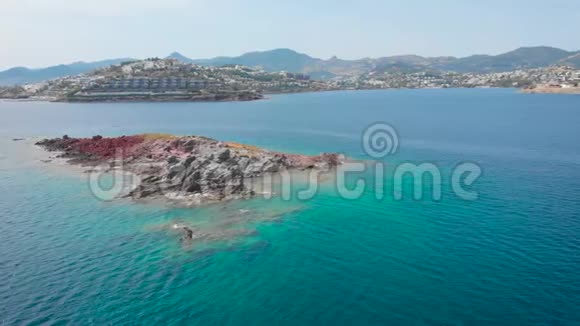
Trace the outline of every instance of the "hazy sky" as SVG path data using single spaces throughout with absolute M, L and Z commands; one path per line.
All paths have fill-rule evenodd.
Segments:
M 174 50 L 195 58 L 240 54 L 249 51 L 286 47 L 317 57 L 326 58 L 334 55 L 343 58 L 375 57 L 411 53 L 429 56 L 451 55 L 462 56 L 479 53 L 497 54 L 522 46 L 547 45 L 573 50 L 580 50 L 580 0 L 489 0 L 481 1 L 463 0 L 406 0 L 396 1 L 364 0 L 352 1 L 330 0 L 245 0 L 0 0 L 0 68 L 15 66 L 37 67 L 83 60 L 90 61 L 109 58 L 165 56 Z

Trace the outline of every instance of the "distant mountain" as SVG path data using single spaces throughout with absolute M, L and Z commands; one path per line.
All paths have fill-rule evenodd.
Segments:
M 180 61 L 184 63 L 193 63 L 194 60 L 191 59 L 185 56 L 178 52 L 173 52 L 167 57 L 165 58 L 171 59 L 175 59 Z
M 316 59 L 304 54 L 288 49 L 274 49 L 274 50 L 259 52 L 250 52 L 237 57 L 218 57 L 210 59 L 191 60 L 194 63 L 202 65 L 219 66 L 227 64 L 238 64 L 246 66 L 260 68 L 269 71 L 303 72 L 305 68 L 313 66 L 321 62 L 321 59 Z
M 518 69 L 526 69 L 543 67 L 559 63 L 562 60 L 574 54 L 575 53 L 551 47 L 523 47 L 513 51 L 494 56 L 486 55 L 476 55 L 464 58 L 460 58 L 441 65 L 434 65 L 435 68 L 460 72 L 497 72 L 508 71 Z
M 84 73 L 100 68 L 123 62 L 133 60 L 125 58 L 126 59 L 115 59 L 92 62 L 78 62 L 66 65 L 60 65 L 37 69 L 31 69 L 23 67 L 16 67 L 0 72 L 0 86 L 6 86 L 30 83 L 42 81 L 66 76 Z
M 571 52 L 551 47 L 540 46 L 536 47 L 524 47 L 499 55 L 475 55 L 463 58 L 447 57 L 424 57 L 416 55 L 405 55 L 375 58 L 366 58 L 354 60 L 345 60 L 334 57 L 327 59 L 320 59 L 289 49 L 279 49 L 251 52 L 236 57 L 218 57 L 206 59 L 192 59 L 178 52 L 171 53 L 168 57 L 187 63 L 193 63 L 206 66 L 221 66 L 231 64 L 237 64 L 262 69 L 269 72 L 282 71 L 298 73 L 305 73 L 316 79 L 328 79 L 338 76 L 356 76 L 369 73 L 429 71 L 434 70 L 481 73 L 486 72 L 497 72 L 544 67 L 552 65 L 569 65 L 580 69 L 580 52 Z M 0 85 L 22 84 L 87 72 L 94 69 L 132 59 L 114 59 L 89 63 L 76 63 L 68 65 L 62 65 L 40 69 L 30 69 L 19 67 L 0 72 Z
M 416 55 L 406 55 L 376 58 L 369 58 L 354 60 L 345 60 L 334 57 L 326 60 L 312 57 L 289 49 L 277 49 L 269 51 L 247 53 L 236 57 L 219 57 L 208 59 L 190 59 L 178 53 L 173 53 L 170 57 L 185 62 L 211 66 L 219 66 L 229 64 L 238 64 L 263 69 L 267 71 L 284 71 L 310 74 L 314 78 L 328 79 L 337 76 L 354 76 L 370 72 L 407 72 L 427 70 L 440 70 L 462 72 L 500 72 L 521 69 L 544 67 L 556 64 L 567 64 L 580 68 L 580 52 L 571 52 L 551 47 L 541 47 L 524 47 L 499 55 L 476 55 L 463 58 L 447 57 L 424 57 Z
M 424 66 L 428 66 L 431 62 L 429 59 L 414 55 L 389 57 L 376 59 L 345 60 L 334 57 L 327 60 L 312 57 L 302 53 L 289 49 L 274 49 L 274 50 L 258 52 L 251 52 L 235 57 L 218 57 L 207 59 L 190 59 L 176 52 L 172 53 L 168 58 L 173 58 L 184 62 L 210 66 L 219 66 L 231 64 L 237 64 L 266 70 L 267 71 L 285 71 L 311 74 L 313 77 L 330 78 L 339 75 L 356 75 L 361 74 L 382 66 L 402 64 L 403 65 L 412 65 L 413 67 Z
M 580 51 L 559 61 L 559 64 L 562 64 L 580 68 Z

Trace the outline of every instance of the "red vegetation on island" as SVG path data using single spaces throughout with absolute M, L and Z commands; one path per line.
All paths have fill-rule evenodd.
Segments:
M 90 157 L 97 159 L 109 159 L 117 157 L 125 158 L 131 156 L 133 147 L 144 142 L 145 137 L 141 135 L 116 137 L 112 138 L 106 138 L 99 135 L 88 138 L 71 138 L 66 135 L 61 138 L 47 139 L 36 144 L 44 146 L 49 150 L 66 152 L 72 155 L 79 154 L 85 155 L 87 159 Z
M 76 159 L 76 162 L 92 162 L 113 159 L 144 159 L 158 161 L 162 161 L 172 158 L 177 161 L 182 160 L 192 155 L 194 151 L 199 155 L 218 155 L 227 150 L 227 154 L 223 154 L 226 160 L 230 157 L 247 157 L 249 161 L 260 162 L 258 166 L 278 166 L 270 169 L 277 170 L 282 167 L 311 168 L 321 164 L 328 164 L 332 166 L 340 165 L 343 159 L 341 155 L 333 153 L 324 153 L 317 156 L 284 153 L 269 151 L 253 146 L 229 142 L 223 143 L 209 138 L 198 136 L 186 136 L 180 137 L 163 134 L 143 134 L 138 135 L 115 137 L 103 137 L 99 135 L 88 138 L 72 138 L 65 135 L 61 138 L 47 139 L 37 143 L 49 150 L 63 152 L 62 156 Z
M 78 141 L 72 144 L 72 148 L 82 153 L 93 155 L 105 159 L 117 157 L 126 157 L 131 156 L 131 149 L 145 140 L 143 136 L 139 135 L 133 136 L 124 136 L 112 138 L 105 138 L 101 136 L 95 136 L 91 138 L 84 138 L 78 139 Z
M 106 138 L 98 135 L 91 138 L 73 138 L 67 137 L 41 140 L 37 144 L 50 151 L 60 151 L 59 157 L 69 159 L 68 163 L 94 166 L 105 162 L 110 169 L 113 160 L 123 162 L 123 168 L 138 174 L 142 179 L 141 183 L 126 195 L 136 198 L 141 198 L 169 193 L 182 194 L 196 194 L 195 200 L 200 203 L 204 201 L 217 201 L 251 196 L 255 193 L 248 181 L 272 173 L 290 170 L 305 170 L 316 169 L 320 171 L 329 171 L 343 162 L 345 157 L 340 154 L 326 153 L 315 156 L 283 153 L 265 150 L 258 147 L 228 142 L 226 143 L 200 136 L 176 136 L 160 134 L 145 134 L 140 135 Z

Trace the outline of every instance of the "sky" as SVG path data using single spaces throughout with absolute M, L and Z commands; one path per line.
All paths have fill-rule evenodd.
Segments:
M 73 0 L 0 0 L 0 70 L 15 66 L 41 67 L 78 61 L 92 61 L 114 58 L 133 58 L 164 57 L 175 50 L 191 58 L 204 58 L 218 56 L 235 56 L 246 52 L 279 48 L 288 48 L 320 58 L 338 57 L 348 59 L 406 54 L 416 54 L 426 56 L 465 56 L 475 54 L 498 54 L 523 46 L 547 45 L 570 50 L 580 50 L 580 0 L 488 0 L 484 1 L 460 0 L 360 0 L 356 1 L 328 0 Z

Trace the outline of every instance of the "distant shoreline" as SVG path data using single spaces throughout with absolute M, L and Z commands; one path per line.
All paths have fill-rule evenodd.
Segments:
M 197 103 L 242 102 L 266 100 L 271 99 L 270 95 L 286 95 L 312 93 L 319 93 L 342 92 L 346 91 L 350 92 L 367 91 L 391 91 L 414 90 L 442 90 L 465 89 L 509 89 L 518 90 L 522 93 L 535 93 L 528 90 L 509 87 L 425 87 L 421 88 L 401 87 L 395 88 L 364 88 L 356 89 L 350 88 L 336 89 L 305 90 L 282 92 L 264 92 L 258 97 L 245 99 L 233 98 L 212 99 L 212 98 L 181 99 L 171 98 L 151 100 L 152 99 L 136 98 L 131 99 L 75 100 L 52 99 L 42 98 L 0 98 L 0 102 L 32 102 L 55 103 L 76 103 L 80 104 L 101 103 L 189 103 Z
M 367 91 L 390 91 L 413 90 L 442 90 L 465 89 L 509 89 L 514 90 L 522 94 L 565 94 L 580 95 L 580 87 L 567 88 L 547 87 L 525 88 L 499 87 L 456 87 L 442 88 L 444 87 L 416 88 L 401 87 L 399 88 L 385 88 L 337 89 L 305 90 L 286 92 L 264 92 L 258 97 L 245 99 L 233 98 L 228 98 L 214 99 L 210 98 L 178 99 L 174 98 L 158 99 L 153 100 L 141 98 L 125 99 L 89 100 L 68 100 L 40 98 L 0 98 L 0 102 L 29 102 L 52 103 L 76 103 L 80 104 L 103 103 L 181 103 L 199 103 L 242 102 L 266 100 L 270 100 L 272 95 L 286 95 L 312 93 L 318 93 L 341 92 L 346 91 L 350 92 Z

